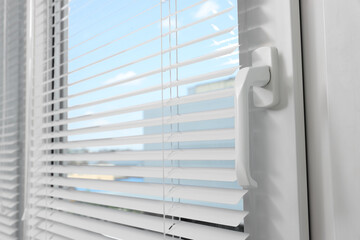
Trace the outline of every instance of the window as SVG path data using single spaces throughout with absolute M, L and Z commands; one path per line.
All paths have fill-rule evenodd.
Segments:
M 296 116 L 302 116 L 301 79 L 301 62 L 296 52 L 299 47 L 298 3 L 294 1 L 272 2 L 237 0 L 196 0 L 192 1 L 164 0 L 103 0 L 50 0 L 28 1 L 27 45 L 26 128 L 25 185 L 24 204 L 26 208 L 23 219 L 25 223 L 23 235 L 25 239 L 234 239 L 307 239 L 306 196 L 304 170 L 304 149 L 303 122 Z M 259 89 L 251 87 L 241 94 L 244 108 L 238 107 L 238 85 L 246 80 L 245 71 L 257 73 L 248 77 L 263 78 L 270 84 Z M 275 77 L 275 70 L 263 62 L 257 48 L 275 46 L 280 56 L 272 55 L 279 63 L 279 78 Z M 280 84 L 280 103 L 270 108 L 257 107 L 256 101 L 270 92 L 275 98 L 274 79 Z M 249 179 L 253 177 L 258 184 L 250 186 L 240 178 L 243 174 Z M 240 134 L 244 138 L 246 155 L 238 149 Z M 245 125 L 237 124 L 241 119 L 245 119 Z

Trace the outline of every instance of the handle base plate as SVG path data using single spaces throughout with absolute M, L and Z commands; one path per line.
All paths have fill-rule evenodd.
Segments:
M 253 89 L 253 102 L 255 107 L 262 108 L 269 108 L 274 106 L 278 104 L 279 100 L 279 88 L 278 65 L 278 55 L 276 47 L 262 47 L 253 51 L 252 56 L 252 67 L 261 66 L 269 66 L 271 70 L 270 82 L 266 86 L 262 87 L 258 87 L 254 86 Z

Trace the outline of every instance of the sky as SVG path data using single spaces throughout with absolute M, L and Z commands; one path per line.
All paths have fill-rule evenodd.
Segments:
M 166 53 L 161 57 L 161 52 L 177 45 L 184 44 L 204 36 L 215 33 L 228 28 L 236 26 L 237 22 L 236 0 L 177 0 L 177 8 L 174 0 L 163 0 L 161 5 L 159 0 L 72 0 L 70 4 L 69 23 L 69 42 L 68 67 L 69 73 L 68 80 L 69 84 L 89 78 L 88 80 L 70 86 L 68 90 L 69 96 L 85 91 L 139 76 L 148 72 L 204 55 L 231 46 L 238 44 L 237 29 L 213 38 Z M 138 78 L 127 83 L 114 86 L 77 97 L 70 98 L 68 102 L 69 107 L 102 99 L 106 96 L 111 97 L 129 92 L 183 79 L 209 72 L 227 68 L 238 65 L 238 52 L 234 51 L 231 55 L 175 69 L 162 74 L 158 73 Z M 163 95 L 164 99 L 188 95 L 188 89 L 197 84 L 189 84 L 180 87 L 144 94 L 70 111 L 68 117 L 70 118 L 86 114 L 91 114 L 161 100 Z M 69 124 L 68 128 L 73 129 L 142 119 L 144 114 L 140 111 L 132 113 Z M 135 128 L 126 130 L 70 136 L 68 140 L 73 141 L 91 138 L 105 138 L 143 134 L 143 128 Z M 187 28 L 186 26 L 232 7 L 230 11 Z M 125 149 L 141 149 L 142 145 L 120 146 Z M 161 39 L 159 35 L 167 33 L 172 30 L 171 38 L 167 35 Z M 174 33 L 175 28 L 182 29 Z M 95 78 L 90 76 L 101 74 Z M 176 19 L 175 11 L 179 12 Z M 100 73 L 110 71 L 104 75 Z M 119 69 L 111 71 L 114 67 Z
M 182 67 L 163 73 L 149 74 L 143 77 L 136 77 L 149 72 L 205 55 L 225 48 L 238 45 L 236 0 L 161 0 L 129 0 L 72 0 L 70 4 L 69 25 L 68 83 L 70 84 L 68 91 L 69 96 L 100 87 L 105 89 L 69 99 L 67 106 L 71 107 L 106 98 L 171 82 L 239 65 L 237 50 L 225 56 Z M 188 84 L 181 87 L 152 92 L 79 109 L 69 112 L 69 118 L 127 107 L 161 100 L 190 94 L 188 90 L 196 85 L 220 80 L 214 79 L 200 83 Z M 101 118 L 69 124 L 67 129 L 74 129 L 143 119 L 143 111 Z M 140 135 L 144 133 L 143 127 L 130 129 L 70 136 L 67 141 L 73 141 L 136 135 Z M 160 52 L 188 42 L 232 27 L 234 28 L 216 37 L 190 45 L 166 53 L 161 56 Z M 102 149 L 126 149 L 139 150 L 143 149 L 143 144 L 87 148 L 92 151 L 98 151 Z M 108 85 L 123 81 L 134 77 L 134 81 L 105 88 Z M 226 10 L 230 11 L 205 21 L 201 20 Z M 216 183 L 224 186 L 235 187 L 236 183 Z M 242 204 L 231 208 L 242 209 Z M 175 33 L 173 29 L 181 29 Z M 160 39 L 161 34 L 166 35 Z M 171 35 L 166 33 L 173 31 Z

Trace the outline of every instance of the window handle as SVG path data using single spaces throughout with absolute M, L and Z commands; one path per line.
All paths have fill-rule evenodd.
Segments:
M 240 69 L 235 79 L 235 151 L 236 157 L 235 166 L 238 184 L 244 187 L 257 187 L 257 182 L 251 177 L 250 168 L 250 140 L 249 117 L 249 107 L 262 108 L 269 108 L 276 105 L 279 100 L 278 73 L 277 52 L 276 48 L 270 47 L 264 47 L 255 50 L 252 54 L 253 61 L 253 66 Z

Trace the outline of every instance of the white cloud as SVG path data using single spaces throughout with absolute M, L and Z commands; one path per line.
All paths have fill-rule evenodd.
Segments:
M 219 27 L 214 24 L 211 24 L 212 28 L 216 31 L 219 31 L 220 30 Z
M 171 23 L 171 30 L 174 30 L 176 27 L 176 22 L 174 18 L 170 18 L 171 20 L 169 21 L 169 17 L 165 18 L 162 22 L 162 27 L 165 28 L 169 28 L 169 27 Z M 177 24 L 178 24 L 179 27 L 179 20 Z
M 211 46 L 217 46 L 221 44 L 217 41 L 215 40 L 211 40 L 213 41 L 213 45 L 212 43 Z
M 222 64 L 225 65 L 230 65 L 239 64 L 239 58 L 230 58 L 229 60 Z
M 86 111 L 84 115 L 90 115 L 95 113 L 92 111 Z
M 209 2 L 204 3 L 200 8 L 195 14 L 195 18 L 203 18 L 209 16 L 210 14 L 214 14 L 218 12 L 219 8 L 219 6 L 216 2 L 212 1 L 207 1 Z
M 120 73 L 114 77 L 107 80 L 103 83 L 104 85 L 109 84 L 120 81 L 126 79 L 133 77 L 137 74 L 136 73 L 132 71 L 127 71 L 129 72 L 121 73 Z M 134 80 L 135 82 L 139 80 L 141 79 L 138 79 L 138 80 Z
M 230 42 L 234 40 L 236 40 L 239 38 L 235 37 L 232 37 L 222 40 L 219 41 L 213 40 L 213 42 L 212 46 L 218 46 L 218 45 Z
M 96 119 L 90 122 L 89 122 L 88 126 L 100 126 L 109 124 L 111 123 L 107 120 L 103 118 L 98 118 L 100 119 Z
M 225 46 L 223 46 L 216 49 L 216 51 L 223 50 L 225 49 L 234 47 L 240 45 L 237 43 L 229 43 Z
M 236 56 L 234 55 L 238 56 L 240 52 L 238 50 L 233 52 L 229 54 L 227 54 L 216 58 L 222 59 L 220 58 L 222 58 L 234 56 Z

